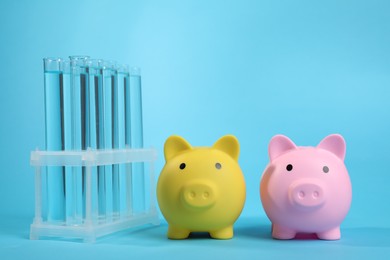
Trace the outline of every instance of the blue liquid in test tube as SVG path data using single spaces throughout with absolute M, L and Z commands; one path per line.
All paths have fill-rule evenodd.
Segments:
M 123 89 L 123 84 L 119 84 L 118 79 L 118 66 L 113 62 L 111 62 L 111 76 L 112 98 L 112 148 L 117 149 L 124 148 L 124 120 L 123 116 L 124 112 Z M 113 214 L 113 218 L 120 218 L 120 201 L 121 197 L 120 190 L 120 175 L 122 165 L 114 164 L 112 170 L 113 170 L 112 177 Z
M 102 107 L 98 110 L 101 112 L 102 120 L 102 128 L 103 135 L 101 149 L 112 149 L 114 146 L 114 134 L 113 136 L 114 128 L 114 94 L 115 76 L 115 72 L 113 66 L 110 62 L 103 62 L 102 66 L 103 68 L 103 78 L 101 95 L 101 100 L 100 106 Z M 104 181 L 105 199 L 105 215 L 110 222 L 112 218 L 113 209 L 114 205 L 113 200 L 113 189 L 114 185 L 113 178 L 114 177 L 113 173 L 114 165 L 104 166 Z
M 63 72 L 61 69 L 61 59 L 46 58 L 44 61 L 45 110 L 45 146 L 47 151 L 57 151 L 65 149 L 65 129 L 64 122 L 65 118 L 64 99 L 64 83 Z M 65 185 L 64 181 L 65 177 L 65 167 L 47 167 L 46 183 L 47 187 L 47 202 L 45 216 L 47 213 L 47 220 L 50 222 L 63 222 L 65 219 Z
M 125 145 L 127 149 L 132 147 L 131 139 L 132 135 L 132 129 L 131 114 L 130 83 L 130 76 L 128 66 L 122 72 L 118 74 L 119 82 L 123 80 L 124 88 L 124 107 L 125 111 L 124 115 L 125 123 Z M 125 184 L 126 190 L 126 214 L 130 215 L 134 213 L 133 204 L 133 164 L 126 164 Z
M 125 93 L 126 80 L 128 80 L 129 73 L 127 65 L 117 65 L 117 82 L 115 90 L 115 107 L 114 130 L 114 147 L 117 149 L 122 149 L 126 148 L 126 133 L 125 124 L 126 118 L 125 107 L 125 103 L 126 91 Z M 130 198 L 131 186 L 128 182 L 132 180 L 127 180 L 132 176 L 128 176 L 131 174 L 131 165 L 127 164 L 123 164 L 119 165 L 115 165 L 114 172 L 116 174 L 117 190 L 116 194 L 118 203 L 116 206 L 120 214 L 125 216 L 129 211 L 128 210 L 131 206 Z M 127 174 L 127 170 L 129 171 Z
M 87 98 L 88 115 L 87 118 L 88 130 L 87 147 L 93 149 L 99 149 L 102 144 L 102 140 L 100 138 L 103 136 L 99 127 L 99 123 L 101 119 L 99 115 L 99 94 L 102 88 L 102 69 L 100 65 L 101 61 L 99 60 L 90 60 L 87 61 L 87 73 L 88 77 Z M 103 199 L 105 196 L 105 188 L 104 181 L 99 177 L 104 176 L 104 167 L 92 167 L 91 179 L 92 187 L 91 193 L 92 201 L 91 200 L 92 221 L 94 222 L 98 221 L 99 209 L 105 213 L 105 200 Z
M 87 112 L 89 109 L 87 106 L 87 96 L 88 79 L 86 69 L 86 63 L 89 57 L 87 56 L 70 56 L 71 68 L 72 115 L 72 149 L 77 150 L 86 150 L 89 131 L 88 133 L 88 121 Z M 85 183 L 86 178 L 85 167 L 73 167 L 71 182 L 73 192 L 70 205 L 71 205 L 70 211 L 71 219 L 77 224 L 81 223 L 85 215 Z
M 63 112 L 64 116 L 63 120 L 64 130 L 64 150 L 72 150 L 73 146 L 73 133 L 72 126 L 73 128 L 72 115 L 72 92 L 71 88 L 72 84 L 71 79 L 71 68 L 70 61 L 66 60 L 61 62 L 62 66 L 63 78 Z M 71 166 L 65 166 L 65 177 L 64 181 L 65 185 L 65 219 L 68 224 L 73 224 L 74 219 L 73 218 L 73 193 L 72 186 L 73 188 L 72 178 L 73 170 Z
M 93 111 L 95 122 L 91 122 L 93 126 L 91 129 L 93 129 L 97 132 L 92 131 L 91 140 L 97 140 L 91 142 L 93 149 L 95 144 L 97 149 L 106 149 L 106 137 L 105 139 L 106 131 L 106 96 L 107 94 L 105 88 L 104 74 L 106 74 L 103 60 L 91 60 L 89 67 L 90 89 L 93 89 L 94 94 L 93 101 L 94 106 Z M 106 219 L 107 210 L 107 192 L 108 194 L 106 179 L 106 170 L 109 166 L 98 166 L 96 179 L 97 187 L 96 193 L 97 197 L 97 212 L 99 221 Z M 95 180 L 93 177 L 93 181 Z
M 125 105 L 130 109 L 125 112 L 129 115 L 128 119 L 131 119 L 126 123 L 130 123 L 130 127 L 127 128 L 127 131 L 130 131 L 129 135 L 130 139 L 130 143 L 132 148 L 143 148 L 143 137 L 142 102 L 141 77 L 140 69 L 135 67 L 130 69 L 129 84 L 125 87 L 129 90 L 127 95 L 129 103 Z M 144 187 L 145 183 L 144 168 L 144 163 L 133 163 L 132 168 L 132 179 L 133 201 L 133 210 L 135 213 L 144 211 L 146 206 L 145 203 L 145 192 Z

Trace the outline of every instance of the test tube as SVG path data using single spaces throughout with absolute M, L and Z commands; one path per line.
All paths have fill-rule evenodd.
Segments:
M 101 102 L 103 121 L 103 142 L 102 149 L 113 149 L 114 139 L 113 131 L 114 125 L 114 96 L 115 74 L 112 63 L 104 61 L 102 65 L 103 71 L 102 98 Z M 113 179 L 113 165 L 102 166 L 104 167 L 105 198 L 105 215 L 108 221 L 112 221 L 113 205 L 113 188 L 114 184 Z
M 64 130 L 64 150 L 73 150 L 73 132 L 72 109 L 72 90 L 71 65 L 69 60 L 63 60 L 61 64 L 62 64 L 63 79 L 63 112 L 64 116 L 63 120 Z M 73 172 L 73 167 L 69 166 L 65 166 L 65 180 L 64 178 L 65 186 L 65 219 L 67 224 L 74 224 L 74 209 Z
M 106 96 L 104 88 L 104 60 L 92 60 L 89 67 L 90 71 L 90 84 L 93 84 L 94 94 L 94 104 L 95 122 L 94 127 L 96 130 L 96 149 L 106 149 L 105 138 L 105 133 L 106 129 L 105 124 L 106 119 L 105 116 L 105 96 Z M 98 166 L 96 179 L 97 185 L 97 204 L 98 221 L 105 221 L 107 209 L 107 198 L 106 170 L 106 166 Z
M 61 69 L 61 64 L 62 60 L 58 58 L 44 58 L 44 79 L 45 113 L 45 147 L 47 151 L 53 151 L 64 150 L 65 146 L 65 131 L 64 120 L 65 116 L 64 111 L 64 80 L 63 73 Z M 47 219 L 50 222 L 63 222 L 65 215 L 65 188 L 64 190 L 65 167 L 48 167 L 47 170 L 46 180 L 47 194 L 47 205 L 46 209 Z
M 132 148 L 143 148 L 143 131 L 142 108 L 142 98 L 141 75 L 141 70 L 137 67 L 132 67 L 130 70 L 130 98 L 131 120 L 132 121 L 131 128 L 132 129 L 131 140 Z
M 117 82 L 115 92 L 115 110 L 116 108 L 115 117 L 115 121 L 114 126 L 115 131 L 114 138 L 114 148 L 118 149 L 122 149 L 126 148 L 126 138 L 125 123 L 126 119 L 125 106 L 125 97 L 126 97 L 125 93 L 126 80 L 128 80 L 129 73 L 128 66 L 123 64 L 117 66 Z M 118 207 L 119 214 L 123 217 L 127 216 L 128 201 L 129 193 L 131 190 L 127 188 L 128 177 L 126 171 L 126 167 L 129 167 L 128 164 L 122 164 L 120 165 L 116 165 L 114 171 L 117 175 L 118 189 L 117 195 Z
M 72 148 L 75 150 L 86 150 L 88 137 L 87 120 L 87 113 L 88 109 L 87 104 L 87 91 L 88 81 L 86 70 L 86 61 L 90 58 L 87 56 L 70 56 L 71 70 L 71 76 L 72 108 Z M 73 194 L 72 199 L 73 197 L 72 205 L 73 219 L 75 223 L 81 223 L 85 214 L 85 185 L 86 175 L 84 167 L 73 167 L 72 175 Z
M 88 88 L 87 92 L 88 98 L 88 126 L 89 132 L 87 140 L 88 148 L 95 149 L 100 149 L 102 144 L 101 137 L 102 137 L 101 128 L 102 124 L 98 124 L 102 120 L 99 113 L 100 106 L 99 105 L 99 98 L 102 86 L 102 75 L 101 60 L 89 59 L 87 62 Z M 92 199 L 91 204 L 92 222 L 97 222 L 99 214 L 99 209 L 101 210 L 105 208 L 103 203 L 106 201 L 103 199 L 105 192 L 104 180 L 98 178 L 104 175 L 104 168 L 99 166 L 100 167 L 93 167 L 91 173 L 91 195 Z
M 130 127 L 126 129 L 131 132 L 129 135 L 130 139 L 130 144 L 132 148 L 143 148 L 143 133 L 142 110 L 142 99 L 141 74 L 140 69 L 136 67 L 131 67 L 129 75 L 129 83 L 126 87 L 128 90 L 128 98 L 129 104 L 126 104 L 126 107 L 130 110 L 126 112 L 129 113 L 130 119 L 127 123 L 130 123 Z M 135 213 L 144 211 L 146 206 L 145 203 L 145 192 L 144 188 L 145 184 L 144 167 L 144 163 L 132 163 L 132 182 L 133 198 L 138 198 L 135 200 L 133 199 L 133 210 Z
M 129 69 L 127 66 L 126 69 L 117 74 L 120 82 L 123 78 L 124 90 L 124 107 L 125 111 L 124 115 L 125 123 L 125 145 L 127 149 L 132 147 L 131 139 L 132 133 L 131 125 L 132 127 L 131 117 L 130 83 L 130 78 Z M 127 163 L 125 171 L 126 171 L 125 175 L 126 197 L 126 215 L 133 215 L 133 174 L 132 163 Z
M 120 93 L 120 89 L 123 89 L 123 84 L 118 83 L 118 67 L 121 67 L 116 64 L 116 62 L 110 62 L 111 75 L 112 99 L 112 148 L 119 149 L 124 147 L 124 117 L 123 119 L 124 109 L 123 92 Z M 119 218 L 120 214 L 120 171 L 121 165 L 114 164 L 112 168 L 112 203 L 113 217 L 114 219 Z

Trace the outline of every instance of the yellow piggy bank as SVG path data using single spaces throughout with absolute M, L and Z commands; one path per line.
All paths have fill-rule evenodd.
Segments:
M 161 211 L 168 223 L 168 239 L 186 239 L 191 232 L 208 232 L 212 238 L 221 239 L 229 239 L 233 237 L 233 225 L 239 216 L 244 206 L 246 191 L 244 178 L 238 162 L 239 152 L 239 144 L 237 138 L 231 135 L 221 137 L 212 147 L 192 147 L 184 138 L 177 136 L 172 136 L 168 138 L 164 146 L 164 153 L 166 163 L 159 177 L 157 188 L 157 198 Z

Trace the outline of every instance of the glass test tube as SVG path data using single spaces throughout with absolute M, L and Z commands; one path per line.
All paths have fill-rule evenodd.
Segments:
M 116 149 L 123 148 L 124 144 L 124 139 L 122 127 L 124 123 L 123 114 L 123 109 L 124 103 L 123 98 L 123 94 L 119 93 L 119 89 L 124 87 L 121 85 L 119 85 L 118 78 L 118 65 L 114 62 L 110 62 L 111 75 L 110 77 L 112 92 L 112 112 L 112 148 Z M 113 217 L 117 219 L 120 215 L 120 165 L 114 164 L 112 168 L 112 203 Z
M 61 59 L 55 58 L 44 58 L 44 74 L 45 108 L 45 146 L 47 151 L 53 151 L 64 150 L 65 146 L 65 131 L 64 120 L 65 116 L 64 103 L 64 82 L 63 73 L 61 69 Z M 65 192 L 64 187 L 65 167 L 47 167 L 46 184 L 47 199 L 46 212 L 42 213 L 44 217 L 47 213 L 47 220 L 50 222 L 60 222 L 64 221 L 65 214 Z
M 113 133 L 114 123 L 114 94 L 115 76 L 115 72 L 113 69 L 113 65 L 109 62 L 103 62 L 103 73 L 102 98 L 102 102 L 103 130 L 103 142 L 102 149 L 112 149 L 114 141 Z M 108 166 L 103 166 L 104 168 L 105 197 L 103 198 L 105 201 L 105 212 L 104 214 L 109 222 L 112 218 L 113 206 L 113 165 L 106 165 Z
M 123 77 L 125 103 L 124 104 L 125 114 L 124 112 L 125 124 L 125 144 L 126 148 L 132 148 L 131 137 L 132 130 L 131 127 L 131 114 L 130 103 L 131 105 L 130 98 L 130 74 L 127 66 L 126 69 L 119 73 L 119 81 L 122 81 Z M 129 216 L 133 214 L 133 175 L 132 164 L 126 164 L 126 175 L 125 173 L 126 179 L 125 183 L 126 189 L 126 212 Z
M 105 116 L 105 101 L 104 78 L 104 60 L 92 60 L 89 68 L 90 70 L 90 78 L 94 79 L 89 81 L 91 85 L 93 81 L 94 97 L 94 102 L 95 124 L 94 128 L 96 129 L 96 149 L 106 149 L 105 137 L 105 133 L 106 129 L 105 124 L 106 119 Z M 97 195 L 98 219 L 104 221 L 106 217 L 107 207 L 107 198 L 106 170 L 106 166 L 98 166 L 96 179 L 97 183 Z
M 86 70 L 86 62 L 89 57 L 87 56 L 70 56 L 71 68 L 71 81 L 72 103 L 72 149 L 77 150 L 85 150 L 87 147 L 88 134 L 87 113 L 88 109 L 87 104 L 87 92 L 88 80 Z M 70 210 L 72 215 L 71 219 L 77 224 L 82 222 L 85 215 L 85 182 L 86 176 L 84 167 L 73 167 L 72 171 L 71 186 L 73 191 Z
M 114 132 L 114 147 L 118 149 L 122 149 L 126 148 L 126 134 L 125 123 L 126 119 L 125 106 L 126 91 L 125 86 L 129 76 L 129 71 L 127 65 L 117 65 L 117 83 L 115 91 L 115 107 L 116 111 L 115 115 Z M 120 216 L 126 216 L 131 205 L 129 201 L 130 194 L 131 190 L 131 186 L 127 184 L 129 177 L 127 173 L 127 168 L 130 168 L 131 172 L 131 165 L 128 164 L 116 165 L 114 171 L 117 175 L 118 189 L 117 193 L 118 199 L 118 205 L 117 205 Z
M 100 139 L 103 135 L 102 135 L 99 127 L 99 123 L 101 119 L 99 115 L 99 93 L 101 92 L 102 84 L 102 75 L 101 60 L 91 59 L 87 61 L 87 66 L 88 84 L 87 91 L 88 105 L 87 103 L 88 111 L 88 129 L 89 129 L 87 141 L 87 147 L 93 149 L 99 149 L 102 143 Z M 98 221 L 99 209 L 101 209 L 105 207 L 98 204 L 105 201 L 100 197 L 104 197 L 104 182 L 100 179 L 99 183 L 99 176 L 104 175 L 104 167 L 93 167 L 91 175 L 91 184 L 92 202 L 91 200 L 92 221 L 94 222 Z
M 129 110 L 125 111 L 130 115 L 130 120 L 126 123 L 130 123 L 130 127 L 127 127 L 127 130 L 130 131 L 130 144 L 132 148 L 143 148 L 143 133 L 142 110 L 142 101 L 141 78 L 141 74 L 139 68 L 134 67 L 130 69 L 129 78 L 129 84 L 125 87 L 129 90 L 128 93 L 128 98 L 129 104 L 126 104 L 126 106 Z M 132 180 L 133 202 L 133 210 L 135 213 L 139 212 L 143 212 L 145 209 L 145 189 L 144 191 L 145 184 L 144 167 L 144 163 L 132 163 Z
M 63 83 L 63 111 L 64 117 L 63 121 L 64 127 L 64 150 L 72 150 L 73 146 L 73 133 L 72 126 L 73 128 L 72 115 L 72 93 L 71 88 L 72 84 L 71 79 L 71 65 L 69 60 L 62 61 Z M 73 201 L 71 198 L 73 197 L 72 182 L 72 172 L 73 170 L 71 166 L 65 166 L 64 186 L 65 194 L 65 219 L 68 224 L 72 224 L 74 220 L 73 219 Z

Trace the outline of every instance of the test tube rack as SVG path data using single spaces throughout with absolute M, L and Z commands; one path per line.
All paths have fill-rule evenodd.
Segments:
M 31 165 L 35 167 L 35 217 L 30 229 L 30 239 L 35 240 L 41 237 L 54 237 L 83 239 L 84 242 L 95 242 L 96 238 L 126 229 L 146 224 L 159 225 L 159 220 L 155 202 L 155 189 L 150 187 L 149 194 L 149 207 L 143 212 L 133 212 L 131 203 L 127 203 L 127 208 L 119 214 L 113 214 L 113 212 L 109 212 L 102 218 L 92 206 L 97 203 L 97 197 L 93 191 L 97 189 L 96 176 L 96 172 L 92 170 L 99 166 L 124 164 L 128 166 L 133 163 L 139 163 L 144 162 L 149 164 L 149 182 L 151 187 L 155 187 L 154 169 L 154 165 L 157 155 L 155 149 L 129 149 L 107 150 L 93 150 L 89 149 L 85 151 L 60 151 L 56 152 L 44 151 L 32 151 L 30 160 Z M 51 173 L 46 173 L 41 169 L 48 166 L 85 167 L 86 176 L 85 187 L 85 217 L 77 224 L 67 224 L 67 222 L 55 222 L 45 221 L 42 215 L 45 198 L 44 175 Z M 127 194 L 127 201 L 131 201 L 131 184 L 128 180 L 124 194 Z
M 45 106 L 45 151 L 32 151 L 30 162 L 35 168 L 35 217 L 31 226 L 30 239 L 45 237 L 76 238 L 89 242 L 95 241 L 98 237 L 128 228 L 150 223 L 155 225 L 159 223 L 155 199 L 154 164 L 157 152 L 153 149 L 144 149 L 143 142 L 141 78 L 140 69 L 110 61 L 92 59 L 88 56 L 70 56 L 69 59 L 44 58 Z

